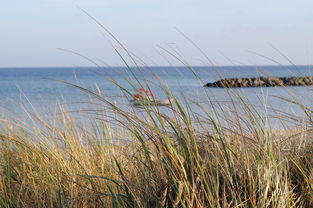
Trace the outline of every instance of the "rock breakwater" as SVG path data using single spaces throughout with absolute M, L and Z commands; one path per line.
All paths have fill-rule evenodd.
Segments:
M 300 77 L 265 77 L 243 78 L 224 78 L 212 83 L 208 83 L 203 86 L 208 87 L 229 88 L 250 87 L 266 87 L 287 86 L 306 86 L 313 85 L 313 76 L 302 76 Z

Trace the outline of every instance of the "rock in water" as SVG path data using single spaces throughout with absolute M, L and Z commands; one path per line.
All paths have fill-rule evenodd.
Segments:
M 313 76 L 303 76 L 301 77 L 265 77 L 243 78 L 227 78 L 221 79 L 215 82 L 209 83 L 206 84 L 205 87 L 210 87 L 227 88 L 248 87 L 266 87 L 287 86 L 306 86 L 313 85 Z

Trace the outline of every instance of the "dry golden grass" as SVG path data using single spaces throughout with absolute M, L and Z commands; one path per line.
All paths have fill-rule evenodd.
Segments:
M 115 114 L 114 126 L 104 118 L 90 121 L 90 125 L 81 125 L 75 122 L 70 113 L 61 110 L 56 122 L 50 122 L 46 119 L 37 117 L 37 125 L 28 124 L 28 126 L 14 125 L 9 128 L 6 122 L 2 122 L 2 130 L 0 141 L 0 206 L 5 207 L 278 207 L 313 207 L 313 139 L 311 118 L 302 119 L 308 125 L 300 129 L 291 129 L 280 132 L 268 128 L 263 117 L 242 102 L 244 113 L 225 119 L 226 124 L 220 124 L 221 118 L 216 109 L 200 118 L 206 123 L 203 128 L 195 127 L 193 120 L 196 116 L 189 112 L 187 107 L 168 92 L 167 93 L 172 99 L 172 117 L 161 113 L 157 107 L 144 105 L 145 117 L 121 109 L 113 104 L 107 99 L 85 89 L 80 89 L 94 96 L 108 106 Z M 305 108 L 307 117 L 313 112 Z

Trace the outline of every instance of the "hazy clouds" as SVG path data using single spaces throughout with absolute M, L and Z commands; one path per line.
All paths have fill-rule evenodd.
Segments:
M 233 63 L 252 64 L 273 64 L 272 62 L 254 54 L 248 51 L 253 51 L 267 56 L 287 65 L 287 60 L 280 56 L 271 45 L 278 49 L 293 60 L 294 64 L 311 64 L 313 28 L 313 1 L 303 1 L 281 0 L 272 1 L 224 0 L 215 1 L 209 0 L 86 0 L 44 0 L 29 0 L 25 2 L 11 0 L 0 3 L 0 67 L 13 66 L 57 66 L 92 65 L 79 57 L 55 49 L 58 48 L 70 49 L 83 54 L 95 60 L 112 65 L 123 65 L 108 42 L 102 35 L 98 26 L 77 7 L 78 6 L 86 10 L 117 36 L 128 48 L 146 61 L 150 65 L 166 65 L 168 57 L 173 64 L 178 64 L 170 56 L 160 49 L 156 45 L 181 51 L 186 59 L 192 64 L 200 65 L 205 63 L 205 59 L 201 55 L 174 27 L 178 28 L 199 45 L 216 64 L 229 65 Z M 229 62 L 228 58 L 234 61 Z

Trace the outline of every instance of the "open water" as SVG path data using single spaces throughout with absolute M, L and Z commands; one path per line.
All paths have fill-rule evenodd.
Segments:
M 108 68 L 81 67 L 65 68 L 0 68 L 0 108 L 3 116 L 3 112 L 9 112 L 20 114 L 26 109 L 32 111 L 31 105 L 38 111 L 44 113 L 47 108 L 61 106 L 65 104 L 75 106 L 75 109 L 84 108 L 84 102 L 90 102 L 89 96 L 78 89 L 69 86 L 57 80 L 61 80 L 78 85 L 91 90 L 100 90 L 102 94 L 108 97 L 114 102 L 119 105 L 127 107 L 129 104 L 127 99 L 121 91 L 110 79 L 133 92 L 132 86 L 127 82 L 129 81 L 136 87 L 141 88 L 136 79 L 143 83 L 148 83 L 155 97 L 160 98 L 166 97 L 160 88 L 160 80 L 164 86 L 168 87 L 178 98 L 189 97 L 182 102 L 187 102 L 207 103 L 207 95 L 215 102 L 227 103 L 233 98 L 226 89 L 213 88 L 207 89 L 202 86 L 207 82 L 213 82 L 223 77 L 227 78 L 236 77 L 273 76 L 285 77 L 288 76 L 294 76 L 313 75 L 313 71 L 310 66 L 221 66 L 217 67 L 194 67 L 194 71 L 184 67 L 144 67 L 139 70 L 135 68 L 131 70 L 122 67 Z M 251 88 L 233 89 L 233 91 L 248 99 L 250 103 L 263 110 L 265 106 L 271 106 L 276 109 L 297 115 L 301 114 L 301 110 L 278 97 L 291 99 L 293 94 L 304 104 L 312 109 L 313 103 L 313 94 L 312 87 L 289 87 L 285 88 L 281 87 L 266 87 L 262 88 Z

